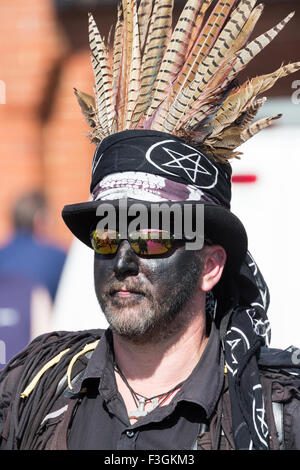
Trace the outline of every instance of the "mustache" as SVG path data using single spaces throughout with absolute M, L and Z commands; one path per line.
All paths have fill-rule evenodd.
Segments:
M 126 281 L 128 282 L 112 282 L 108 289 L 108 294 L 111 295 L 119 291 L 127 291 L 142 295 L 149 295 L 150 293 L 148 289 L 144 286 L 135 282 L 130 282 Z

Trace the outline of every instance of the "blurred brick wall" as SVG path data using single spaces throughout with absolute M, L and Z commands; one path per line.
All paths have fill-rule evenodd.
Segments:
M 61 211 L 64 204 L 88 200 L 90 169 L 94 147 L 86 137 L 87 128 L 73 93 L 73 87 L 91 93 L 93 84 L 88 48 L 87 21 L 87 11 L 83 8 L 57 13 L 52 0 L 0 0 L 0 83 L 6 85 L 6 104 L 0 104 L 0 238 L 0 244 L 11 231 L 9 212 L 12 201 L 26 190 L 44 187 L 49 200 L 53 224 L 53 238 L 67 247 L 72 237 L 61 220 Z M 296 8 L 297 16 L 281 35 L 252 63 L 247 72 L 250 76 L 275 70 L 284 61 L 300 60 L 300 13 L 299 2 L 267 2 L 264 15 L 257 29 L 257 34 L 272 26 L 290 11 Z M 115 19 L 116 8 L 107 6 L 92 10 L 102 34 L 107 35 Z M 290 95 L 292 81 L 300 78 L 300 74 L 282 80 L 274 89 L 272 95 Z

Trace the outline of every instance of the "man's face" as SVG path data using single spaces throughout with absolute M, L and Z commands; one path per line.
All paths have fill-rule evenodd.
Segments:
M 115 255 L 100 255 L 95 253 L 94 268 L 95 289 L 98 300 L 109 324 L 115 332 L 122 336 L 138 342 L 151 338 L 158 338 L 158 332 L 171 331 L 171 326 L 175 324 L 188 300 L 192 297 L 199 285 L 203 262 L 199 252 L 185 250 L 184 247 L 180 247 L 168 254 L 153 258 L 141 257 L 134 253 L 126 239 L 120 245 L 118 251 Z

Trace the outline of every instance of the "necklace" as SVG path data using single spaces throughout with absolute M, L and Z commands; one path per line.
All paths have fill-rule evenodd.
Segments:
M 119 368 L 115 362 L 114 366 L 114 370 L 118 373 L 129 390 L 132 396 L 134 401 L 137 408 L 129 413 L 129 419 L 135 419 L 137 420 L 145 416 L 156 408 L 162 406 L 176 391 L 180 389 L 184 382 L 183 381 L 177 385 L 167 392 L 162 394 L 157 395 L 150 398 L 148 398 L 134 391 L 132 387 L 129 384 L 126 378 L 122 372 Z M 151 408 L 147 410 L 145 408 L 146 404 L 151 404 Z

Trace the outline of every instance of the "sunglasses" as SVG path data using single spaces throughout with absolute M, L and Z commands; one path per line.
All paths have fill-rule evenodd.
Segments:
M 142 229 L 129 233 L 126 239 L 129 243 L 132 249 L 137 255 L 148 256 L 162 255 L 170 251 L 178 240 L 174 240 L 174 235 L 165 230 L 151 229 Z M 92 247 L 97 254 L 108 255 L 115 254 L 124 238 L 120 238 L 119 232 L 115 230 L 105 229 L 102 230 L 96 229 L 91 232 L 90 238 Z

